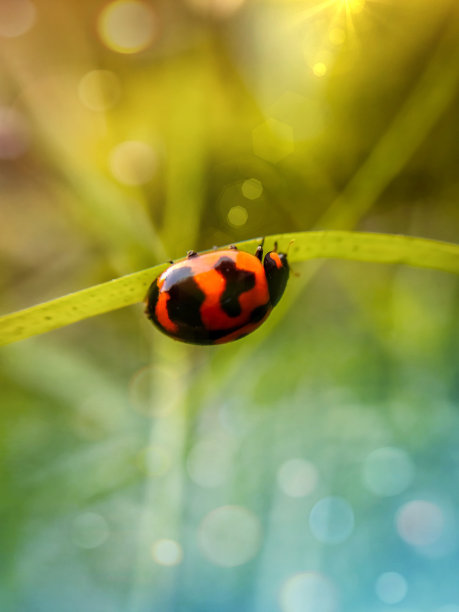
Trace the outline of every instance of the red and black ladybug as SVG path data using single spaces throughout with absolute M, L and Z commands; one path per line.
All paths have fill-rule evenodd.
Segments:
M 286 253 L 277 253 L 277 244 L 275 250 L 267 253 L 263 259 L 263 246 L 258 246 L 255 255 L 237 250 L 236 246 L 229 249 L 199 254 L 191 250 L 185 259 L 170 266 L 150 286 L 146 299 L 146 315 L 161 331 L 177 340 L 204 345 L 225 343 L 245 336 L 260 326 L 280 299 L 285 289 L 290 274 Z

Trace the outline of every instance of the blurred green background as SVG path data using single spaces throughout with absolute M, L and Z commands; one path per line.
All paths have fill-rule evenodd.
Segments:
M 0 352 L 1 561 L 0 610 L 17 612 L 433 612 L 459 612 L 459 451 L 458 281 L 446 273 L 391 266 L 337 261 L 297 264 L 283 300 L 262 328 L 240 342 L 218 347 L 192 347 L 173 342 L 152 328 L 138 305 L 7 347 Z M 177 0 L 98 2 L 90 1 L 0 0 L 0 199 L 1 313 L 5 313 L 198 250 L 271 233 L 313 229 L 349 229 L 410 234 L 457 242 L 459 225 L 459 115 L 459 8 L 455 0 Z

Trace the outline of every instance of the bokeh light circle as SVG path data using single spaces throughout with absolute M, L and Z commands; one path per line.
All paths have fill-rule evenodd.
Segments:
M 105 7 L 99 17 L 98 30 L 103 43 L 110 49 L 119 53 L 130 54 L 139 52 L 147 48 L 153 41 L 157 32 L 157 20 L 151 4 L 138 0 L 116 0 Z
M 394 572 L 385 572 L 379 576 L 376 582 L 375 588 L 377 596 L 383 603 L 390 604 L 395 604 L 401 602 L 405 597 L 407 593 L 407 584 L 405 579 L 401 574 Z
M 312 67 L 312 72 L 318 77 L 322 77 L 326 75 L 327 73 L 328 67 L 327 69 L 327 64 L 324 64 L 324 62 L 316 62 Z
M 36 20 L 36 6 L 29 0 L 1 0 L 0 5 L 0 36 L 6 38 L 14 38 L 23 35 L 32 28 Z
M 148 183 L 154 176 L 157 166 L 157 158 L 153 149 L 149 144 L 139 141 L 125 141 L 116 146 L 110 153 L 109 164 L 112 175 L 121 183 L 130 186 L 138 186 Z
M 217 508 L 205 516 L 199 528 L 198 535 L 199 546 L 206 558 L 215 564 L 224 567 L 233 567 L 241 565 L 252 559 L 257 553 L 261 543 L 261 527 L 259 519 L 249 510 L 240 506 L 229 505 Z
M 315 76 L 320 77 L 324 77 L 327 72 L 327 67 L 325 63 L 323 62 L 317 62 L 312 66 L 312 70 Z
M 179 543 L 171 539 L 160 539 L 155 542 L 152 547 L 152 554 L 153 558 L 158 564 L 166 566 L 174 566 L 179 564 L 183 558 L 183 552 Z
M 363 480 L 366 487 L 376 495 L 383 497 L 395 495 L 400 493 L 405 490 L 412 482 L 414 477 L 414 468 L 413 463 L 408 454 L 401 449 L 390 447 L 384 447 L 375 450 L 368 455 L 364 463 L 363 470 Z
M 227 218 L 230 225 L 235 227 L 239 227 L 243 225 L 247 222 L 248 217 L 248 213 L 246 208 L 242 206 L 238 205 L 232 207 L 228 212 Z
M 344 498 L 331 496 L 320 500 L 315 504 L 310 513 L 309 519 L 309 523 L 311 531 L 318 541 L 328 544 L 336 544 L 345 541 L 352 533 L 354 526 L 354 514 L 351 506 Z
M 95 111 L 105 111 L 113 107 L 119 99 L 121 89 L 119 80 L 116 74 L 108 70 L 92 70 L 83 76 L 78 85 L 78 94 L 81 101 L 88 109 Z
M 316 487 L 318 480 L 318 472 L 314 465 L 310 462 L 303 459 L 292 459 L 283 463 L 280 467 L 277 474 L 277 481 L 279 486 L 284 493 L 291 497 L 303 497 L 309 495 Z
M 244 197 L 250 200 L 254 200 L 259 198 L 263 193 L 263 186 L 260 180 L 253 178 L 244 180 L 241 187 L 242 195 L 243 193 Z
M 99 546 L 108 538 L 109 532 L 108 526 L 106 521 L 100 514 L 92 512 L 84 512 L 73 521 L 72 540 L 78 547 L 86 549 L 92 549 Z
M 413 500 L 403 505 L 398 511 L 396 517 L 396 524 L 397 530 L 400 536 L 404 541 L 413 546 L 418 547 L 430 546 L 439 540 L 443 533 L 445 525 L 445 517 L 441 508 L 437 505 L 431 502 L 423 500 Z
M 337 599 L 335 586 L 325 575 L 315 572 L 303 572 L 290 577 L 285 583 L 282 588 L 280 596 L 280 604 L 282 612 L 335 612 L 337 609 Z
M 22 156 L 27 150 L 29 146 L 29 130 L 24 116 L 20 112 L 13 108 L 5 107 L 0 107 L 0 159 L 7 160 L 13 160 Z

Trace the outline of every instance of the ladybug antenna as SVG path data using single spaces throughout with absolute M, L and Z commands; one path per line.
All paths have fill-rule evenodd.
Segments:
M 288 252 L 291 246 L 295 241 L 295 239 L 291 239 L 287 246 L 287 249 L 285 254 L 287 257 L 288 253 Z M 291 273 L 297 278 L 301 276 L 298 272 L 291 270 Z
M 289 243 L 288 244 L 286 252 L 286 255 L 288 255 L 288 252 L 292 244 L 293 245 L 295 241 L 295 239 L 291 239 Z

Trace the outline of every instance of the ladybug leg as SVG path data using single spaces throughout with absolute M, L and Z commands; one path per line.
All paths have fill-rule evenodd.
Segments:
M 277 252 L 278 248 L 278 243 L 276 240 L 274 243 L 274 252 Z
M 186 256 L 187 258 L 187 259 L 195 257 L 198 255 L 196 251 L 191 250 L 189 251 L 188 251 Z
M 229 247 L 229 249 L 234 250 L 238 250 L 237 246 L 233 244 L 232 243 Z

